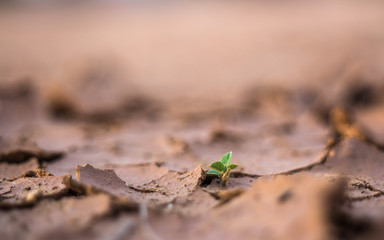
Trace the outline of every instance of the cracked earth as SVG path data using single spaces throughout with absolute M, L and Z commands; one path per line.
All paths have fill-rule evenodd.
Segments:
M 4 239 L 47 239 L 60 235 L 64 238 L 163 239 L 195 238 L 210 239 L 224 238 L 229 239 L 245 238 L 268 239 L 323 239 L 380 236 L 382 214 L 378 211 L 384 203 L 384 153 L 379 132 L 366 130 L 365 122 L 359 120 L 367 108 L 376 110 L 375 116 L 382 117 L 381 100 L 358 107 L 353 103 L 334 102 L 328 113 L 329 119 L 324 121 L 313 102 L 300 102 L 301 89 L 294 92 L 267 87 L 265 96 L 259 96 L 256 92 L 248 95 L 234 106 L 217 109 L 214 104 L 204 113 L 172 110 L 163 106 L 157 110 L 157 117 L 152 116 L 153 109 L 141 105 L 125 111 L 130 118 L 117 116 L 113 119 L 91 122 L 81 117 L 83 113 L 63 117 L 65 113 L 79 110 L 61 108 L 63 104 L 48 98 L 46 113 L 32 124 L 11 131 L 1 139 L 0 204 L 1 233 Z M 228 150 L 234 151 L 233 161 L 241 165 L 232 174 L 224 188 L 216 177 L 205 175 L 209 164 Z M 6 99 L 10 109 L 18 101 L 29 101 L 37 95 L 31 89 L 27 96 Z M 384 87 L 380 84 L 371 88 L 381 92 Z M 6 92 L 17 91 L 21 84 Z M 147 99 L 146 104 L 156 104 Z M 315 101 L 322 101 L 320 94 Z M 8 127 L 5 120 L 1 127 Z M 364 96 L 357 100 L 365 102 Z M 343 99 L 346 93 L 340 93 Z
M 77 68 L 75 76 L 71 73 L 51 82 L 39 79 L 43 75 L 32 71 L 29 78 L 3 77 L 0 86 L 0 239 L 7 239 L 293 239 L 297 240 L 350 239 L 384 239 L 384 75 L 375 78 L 350 62 L 339 64 L 331 71 L 319 74 L 333 79 L 318 80 L 319 84 L 304 84 L 292 77 L 288 85 L 277 82 L 240 82 L 237 90 L 216 92 L 217 95 L 232 95 L 227 98 L 215 98 L 205 92 L 198 92 L 194 98 L 182 97 L 170 90 L 165 98 L 134 86 L 111 67 L 87 62 Z M 222 186 L 218 178 L 206 174 L 209 165 L 228 151 L 233 151 L 232 162 L 240 165 L 231 174 L 226 186 Z M 1 60 L 1 66 L 8 66 Z

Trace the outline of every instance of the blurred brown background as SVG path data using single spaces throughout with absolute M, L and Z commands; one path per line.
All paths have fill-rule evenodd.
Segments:
M 0 81 L 1 85 L 28 77 L 38 84 L 39 88 L 51 87 L 59 82 L 61 88 L 76 88 L 80 78 L 94 73 L 106 84 L 105 93 L 111 98 L 117 98 L 130 92 L 139 90 L 161 98 L 188 96 L 198 100 L 203 93 L 205 98 L 228 99 L 250 86 L 261 83 L 277 83 L 289 86 L 298 83 L 305 85 L 330 87 L 338 80 L 356 75 L 360 78 L 379 79 L 383 75 L 384 43 L 384 32 L 382 24 L 384 20 L 384 3 L 380 1 L 231 1 L 186 1 L 182 2 L 172 1 L 111 1 L 88 2 L 80 3 L 59 1 L 49 2 L 16 1 L 4 5 L 0 10 Z

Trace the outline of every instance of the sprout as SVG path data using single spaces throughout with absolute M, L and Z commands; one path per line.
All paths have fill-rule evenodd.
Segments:
M 230 175 L 230 171 L 233 169 L 234 169 L 239 165 L 234 164 L 230 164 L 231 159 L 232 155 L 232 152 L 231 152 L 224 154 L 221 159 L 221 161 L 217 161 L 213 163 L 209 166 L 212 169 L 208 171 L 207 174 L 211 175 L 215 175 L 219 177 L 221 180 L 223 186 L 227 184 L 226 183 Z

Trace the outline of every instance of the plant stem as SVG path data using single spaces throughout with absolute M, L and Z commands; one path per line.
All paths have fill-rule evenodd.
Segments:
M 221 181 L 222 179 L 222 185 L 225 186 L 227 181 L 229 177 L 231 168 L 228 167 L 224 174 L 223 175 Z

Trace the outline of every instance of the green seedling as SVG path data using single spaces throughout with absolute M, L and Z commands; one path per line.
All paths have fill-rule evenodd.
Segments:
M 234 164 L 230 164 L 231 159 L 232 155 L 232 151 L 228 153 L 224 154 L 221 159 L 221 161 L 217 161 L 213 163 L 209 166 L 212 169 L 208 171 L 207 174 L 211 175 L 215 175 L 219 177 L 221 180 L 223 186 L 227 184 L 226 183 L 230 176 L 230 171 L 236 168 L 239 165 Z

